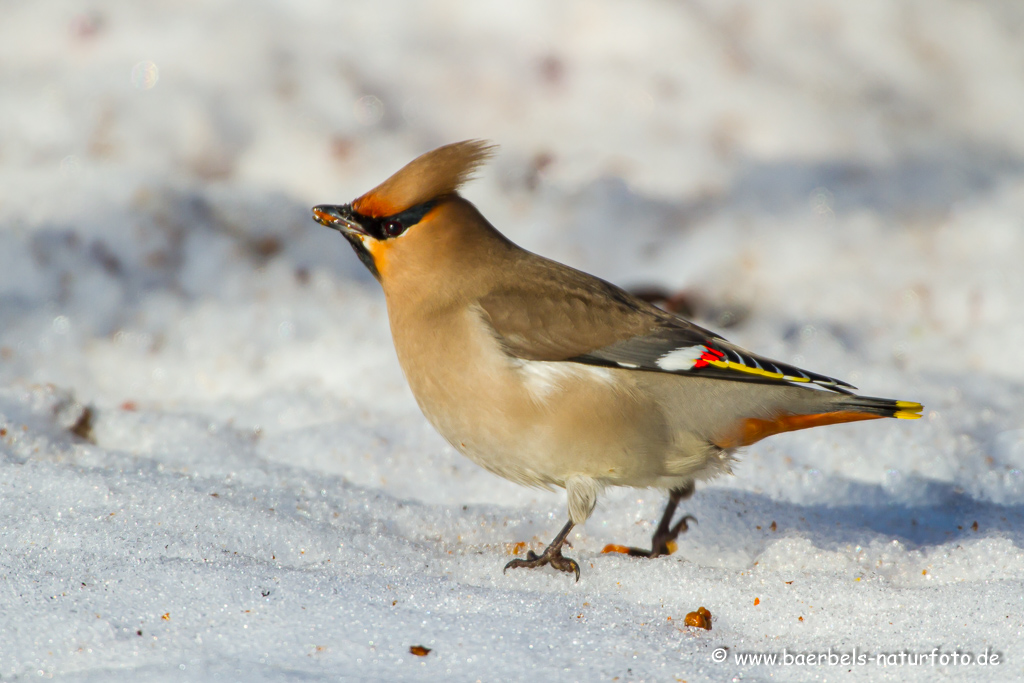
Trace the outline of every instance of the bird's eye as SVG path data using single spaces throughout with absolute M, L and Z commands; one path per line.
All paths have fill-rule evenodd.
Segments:
M 401 221 L 396 219 L 389 219 L 383 222 L 382 227 L 383 232 L 386 237 L 391 238 L 396 237 L 404 232 L 404 227 Z

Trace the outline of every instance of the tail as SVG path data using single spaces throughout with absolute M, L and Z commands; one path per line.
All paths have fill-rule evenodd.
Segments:
M 829 402 L 827 411 L 808 414 L 783 414 L 771 419 L 748 418 L 741 421 L 738 428 L 727 439 L 715 444 L 722 448 L 736 448 L 749 445 L 775 434 L 820 426 L 890 417 L 900 419 L 920 419 L 923 408 L 921 403 L 854 395 L 842 395 Z
M 875 417 L 891 417 L 901 419 L 919 419 L 922 415 L 923 406 L 921 403 L 863 396 L 851 395 L 836 403 L 837 411 L 851 411 L 865 414 L 865 419 L 871 419 Z

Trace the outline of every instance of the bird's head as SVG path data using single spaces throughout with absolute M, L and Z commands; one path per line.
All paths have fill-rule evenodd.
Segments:
M 417 253 L 421 259 L 431 250 L 424 249 L 424 243 L 436 243 L 437 223 L 456 221 L 467 203 L 457 195 L 457 190 L 493 152 L 494 147 L 481 140 L 469 140 L 443 146 L 418 157 L 371 191 L 346 205 L 318 205 L 312 209 L 313 217 L 318 223 L 341 232 L 373 275 L 383 283 L 393 266 Z M 427 233 L 435 233 L 433 238 Z

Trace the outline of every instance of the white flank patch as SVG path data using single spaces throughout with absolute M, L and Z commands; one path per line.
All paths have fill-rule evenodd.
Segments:
M 694 346 L 681 348 L 670 351 L 659 358 L 656 363 L 659 368 L 666 371 L 680 371 L 692 369 L 695 363 L 707 349 L 703 345 Z
M 581 379 L 605 383 L 612 381 L 612 375 L 607 369 L 577 363 L 540 361 L 527 361 L 520 362 L 520 369 L 523 373 L 526 385 L 531 394 L 538 400 L 542 400 L 561 390 L 566 382 L 575 379 Z

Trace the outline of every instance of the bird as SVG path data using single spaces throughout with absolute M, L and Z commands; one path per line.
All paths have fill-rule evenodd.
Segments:
M 417 157 L 373 189 L 344 205 L 322 204 L 311 209 L 314 221 L 340 232 L 383 289 L 395 354 L 424 417 L 457 451 L 491 472 L 521 485 L 566 490 L 568 520 L 540 555 L 532 551 L 507 563 L 503 569 L 549 567 L 580 577 L 579 563 L 562 553 L 572 528 L 587 522 L 604 488 L 618 486 L 667 490 L 669 499 L 648 549 L 608 547 L 649 559 L 671 554 L 693 516 L 674 521 L 679 504 L 694 493 L 695 483 L 730 473 L 738 450 L 775 434 L 825 425 L 883 418 L 915 419 L 921 417 L 921 403 L 857 395 L 846 382 L 752 353 L 711 331 L 653 305 L 608 282 L 523 249 L 504 236 L 458 190 L 497 149 L 486 141 L 473 139 L 445 145 Z

